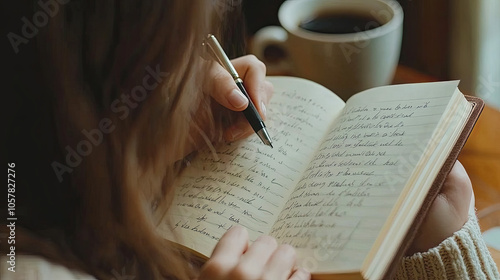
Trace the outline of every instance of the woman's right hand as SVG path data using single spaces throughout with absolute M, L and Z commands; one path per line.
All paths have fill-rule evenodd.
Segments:
M 210 259 L 203 266 L 198 279 L 209 280 L 263 280 L 267 279 L 278 280 L 306 280 L 310 279 L 310 273 L 302 269 L 296 269 L 295 249 L 289 245 L 278 245 L 276 240 L 269 236 L 261 236 L 250 245 L 248 233 L 246 229 L 239 226 L 233 227 L 224 234 L 215 248 Z

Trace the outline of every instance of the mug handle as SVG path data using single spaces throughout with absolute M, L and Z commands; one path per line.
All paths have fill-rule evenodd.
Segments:
M 294 72 L 291 59 L 289 55 L 287 45 L 288 35 L 286 30 L 278 26 L 267 26 L 256 32 L 252 40 L 251 51 L 257 58 L 265 63 L 267 68 L 267 75 L 293 75 Z M 269 59 L 265 54 L 265 50 L 271 46 L 280 50 L 283 56 L 273 59 Z

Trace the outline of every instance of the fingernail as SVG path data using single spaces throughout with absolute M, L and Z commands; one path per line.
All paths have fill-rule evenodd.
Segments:
M 240 91 L 236 89 L 234 89 L 230 94 L 228 97 L 228 100 L 230 104 L 236 108 L 240 108 L 244 107 L 248 104 L 248 100 L 244 94 Z
M 261 109 L 263 116 L 261 117 L 266 118 L 267 116 L 267 110 L 265 105 L 263 101 L 261 103 Z
M 299 279 L 310 279 L 311 276 L 309 271 L 303 268 L 298 268 L 296 272 L 297 275 L 294 275 Z

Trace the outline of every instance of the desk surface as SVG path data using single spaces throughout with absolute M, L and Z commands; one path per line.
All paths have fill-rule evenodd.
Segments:
M 500 128 L 500 111 L 486 105 L 475 127 L 461 153 L 459 157 L 460 162 L 464 165 L 472 182 L 475 195 L 477 212 L 481 226 L 483 231 L 495 226 L 500 226 Z M 417 72 L 404 66 L 399 66 L 394 79 L 394 83 L 404 83 L 436 81 L 436 79 L 426 75 Z M 493 257 L 500 268 L 500 251 L 490 248 Z

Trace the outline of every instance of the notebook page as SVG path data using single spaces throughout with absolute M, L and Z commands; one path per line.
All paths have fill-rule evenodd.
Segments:
M 251 241 L 263 234 L 267 234 L 290 193 L 295 186 L 335 116 L 343 109 L 344 102 L 323 87 L 301 79 L 286 77 L 287 78 L 268 78 L 274 84 L 275 92 L 268 110 L 268 119 L 266 123 L 273 142 L 273 149 L 262 144 L 257 136 L 253 135 L 246 140 L 218 147 L 214 154 L 209 149 L 200 154 L 182 176 L 177 188 L 170 215 L 175 234 L 183 238 L 177 242 L 209 256 L 217 240 L 232 226 L 238 224 L 248 228 Z M 168 234 L 166 237 L 172 240 L 176 237 Z
M 299 249 L 300 264 L 313 272 L 343 271 L 341 272 L 359 271 L 365 257 L 375 240 L 390 211 L 414 168 L 448 104 L 457 86 L 457 82 L 445 82 L 441 83 L 404 85 L 378 88 L 366 91 L 351 98 L 306 171 L 271 231 L 272 235 L 282 242 L 291 244 Z

